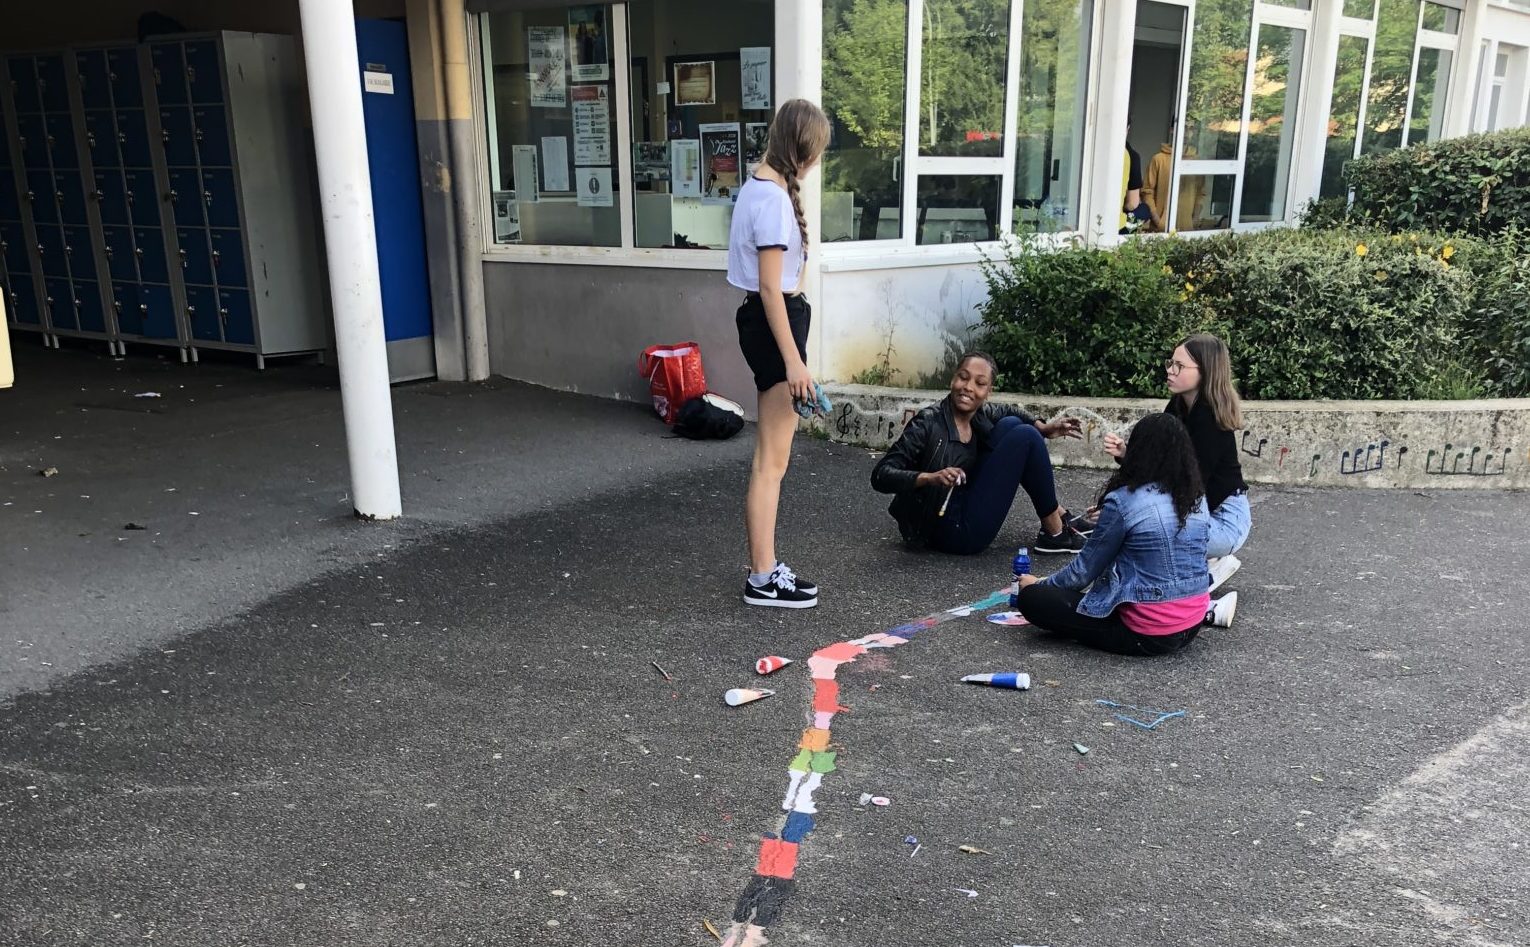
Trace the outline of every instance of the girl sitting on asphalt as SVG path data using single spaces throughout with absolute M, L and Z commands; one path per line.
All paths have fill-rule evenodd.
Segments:
M 992 357 L 980 352 L 967 352 L 960 358 L 947 398 L 918 412 L 906 425 L 900 438 L 875 466 L 870 480 L 875 490 L 896 495 L 888 508 L 906 542 L 956 554 L 976 554 L 989 547 L 1004 523 L 1020 486 L 1026 489 L 1042 525 L 1030 548 L 1040 553 L 1077 553 L 1085 543 L 1077 527 L 1089 528 L 1080 518 L 1072 517 L 1058 504 L 1051 461 L 1043 438 L 1080 437 L 1080 422 L 1074 417 L 1043 423 L 1018 408 L 988 404 L 996 371 Z
M 1117 470 L 1103 489 L 1097 525 L 1079 556 L 1059 572 L 1044 579 L 1022 575 L 1018 609 L 1036 628 L 1065 634 L 1093 647 L 1124 655 L 1156 655 L 1176 652 L 1193 641 L 1203 623 L 1230 626 L 1236 606 L 1236 592 L 1225 596 L 1212 611 L 1206 553 L 1210 521 L 1191 439 L 1182 422 L 1170 414 L 1155 414 L 1137 422 Z

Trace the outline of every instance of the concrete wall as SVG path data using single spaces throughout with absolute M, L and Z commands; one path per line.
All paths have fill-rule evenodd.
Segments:
M 639 354 L 650 345 L 694 340 L 701 345 L 709 387 L 753 412 L 756 398 L 752 377 L 739 351 L 734 316 L 742 298 L 718 271 L 489 261 L 483 265 L 491 366 L 493 373 L 556 388 L 618 399 L 648 402 L 648 386 L 635 370 Z
M 1244 402 L 1246 430 L 1239 435 L 1245 477 L 1249 482 L 1358 487 L 1404 487 L 1437 489 L 1530 487 L 1530 398 L 1474 401 L 1364 402 Z M 914 411 L 943 397 L 945 392 L 848 385 L 828 388 L 834 411 L 809 425 L 835 439 L 877 448 L 888 448 Z M 1124 433 L 1145 413 L 1161 411 L 1166 400 L 1074 399 L 996 395 L 994 402 L 1019 404 L 1038 416 L 1072 415 L 1084 421 L 1084 439 L 1049 441 L 1054 465 L 1108 468 L 1114 463 L 1100 446 L 1105 432 Z
M 810 367 L 823 378 L 847 381 L 857 373 L 880 363 L 890 341 L 893 351 L 890 364 L 901 372 L 896 381 L 907 384 L 940 365 L 949 345 L 962 349 L 970 328 L 981 319 L 975 308 L 987 298 L 986 282 L 977 263 L 825 272 L 822 278 L 822 351 L 810 353 Z

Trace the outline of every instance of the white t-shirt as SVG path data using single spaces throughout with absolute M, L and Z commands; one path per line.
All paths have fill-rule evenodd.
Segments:
M 759 250 L 767 248 L 784 249 L 781 288 L 786 293 L 798 291 L 803 264 L 803 248 L 801 234 L 789 194 L 778 184 L 751 176 L 739 191 L 732 218 L 729 241 L 727 278 L 729 283 L 748 292 L 759 292 Z

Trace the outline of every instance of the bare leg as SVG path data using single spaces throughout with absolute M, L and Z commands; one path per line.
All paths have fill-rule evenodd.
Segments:
M 781 484 L 789 462 L 792 443 L 798 423 L 788 386 L 783 382 L 759 394 L 757 436 L 750 479 L 747 490 L 745 514 L 751 569 L 756 574 L 773 572 L 778 561 L 775 552 L 774 539 Z
M 1056 536 L 1063 531 L 1063 524 L 1062 515 L 1063 509 L 1060 505 L 1056 510 L 1041 519 L 1041 527 L 1051 536 Z

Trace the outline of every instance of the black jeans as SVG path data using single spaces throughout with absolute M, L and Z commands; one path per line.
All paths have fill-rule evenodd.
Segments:
M 1023 488 L 1030 497 L 1040 518 L 1058 509 L 1052 465 L 1045 441 L 1037 428 L 1014 417 L 1006 417 L 996 424 L 990 438 L 990 452 L 972 475 L 968 486 L 956 488 L 945 516 L 936 519 L 930 535 L 930 546 L 942 552 L 965 555 L 981 553 L 992 543 L 1008 516 L 1018 489 Z
M 1132 631 L 1120 620 L 1119 609 L 1106 618 L 1091 617 L 1076 611 L 1084 593 L 1038 583 L 1022 589 L 1019 598 L 1019 609 L 1029 622 L 1040 629 L 1065 634 L 1086 645 L 1117 654 L 1132 656 L 1150 656 L 1174 653 L 1184 648 L 1198 635 L 1200 624 L 1180 632 L 1167 635 L 1144 635 Z

